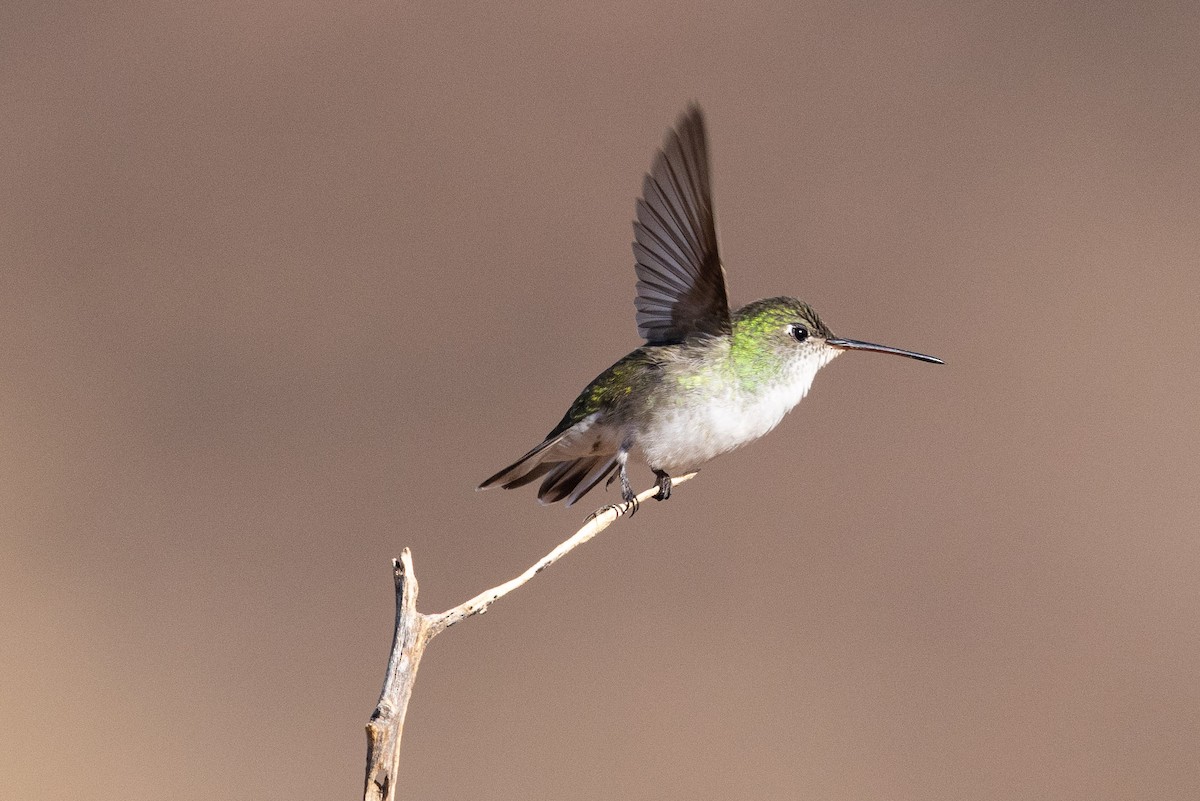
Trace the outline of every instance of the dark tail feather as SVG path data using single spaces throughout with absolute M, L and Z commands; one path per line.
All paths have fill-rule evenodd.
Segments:
M 567 506 L 573 505 L 608 475 L 616 476 L 617 457 L 613 456 L 593 471 L 576 489 L 566 501 Z
M 543 462 L 534 467 L 531 471 L 520 477 L 509 481 L 502 485 L 504 489 L 512 489 L 524 486 L 540 479 L 561 463 L 555 462 Z M 481 490 L 488 487 L 481 485 Z
M 515 462 L 482 482 L 476 489 L 482 490 L 497 486 L 502 486 L 507 489 L 522 486 L 535 480 L 550 471 L 557 463 L 553 462 L 542 462 L 543 452 L 560 441 L 564 434 L 549 438 L 532 449 Z
M 595 457 L 584 457 L 576 460 L 560 462 L 549 472 L 538 491 L 538 501 L 543 504 L 551 504 L 564 499 L 578 484 L 594 465 Z
M 508 489 L 518 488 L 542 479 L 538 495 L 539 503 L 548 504 L 567 499 L 567 505 L 572 505 L 616 468 L 617 456 L 609 454 L 562 459 L 561 449 L 555 449 L 573 430 L 568 429 L 555 436 L 549 438 L 528 452 L 515 462 L 487 479 L 479 485 L 478 489 L 483 490 L 498 486 Z
M 616 458 L 608 455 L 593 457 L 586 457 L 558 464 L 549 472 L 538 493 L 538 501 L 548 505 L 568 498 L 567 505 L 573 504 L 615 467 Z

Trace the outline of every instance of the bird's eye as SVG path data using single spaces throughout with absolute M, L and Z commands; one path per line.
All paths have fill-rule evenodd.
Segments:
M 791 336 L 799 342 L 805 341 L 808 337 L 809 333 L 806 327 L 800 324 L 793 324 L 789 326 L 789 332 Z

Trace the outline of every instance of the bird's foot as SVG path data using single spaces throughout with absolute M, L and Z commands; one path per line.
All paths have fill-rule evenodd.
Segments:
M 619 517 L 624 515 L 632 517 L 637 511 L 640 505 L 636 495 L 633 491 L 624 470 L 620 470 L 618 476 L 620 481 L 623 503 L 606 505 L 589 515 L 585 522 L 589 522 L 600 515 L 612 511 Z
M 618 517 L 625 515 L 631 516 L 636 512 L 640 505 L 639 501 L 635 497 L 622 503 L 606 505 L 594 511 L 585 518 L 585 523 L 590 522 L 594 519 L 608 512 L 613 512 Z
M 637 511 L 639 506 L 639 502 L 636 494 L 629 483 L 627 474 L 623 468 L 619 476 L 620 480 L 622 497 L 626 508 L 628 516 L 632 517 Z
M 658 470 L 653 470 L 657 479 L 657 492 L 654 498 L 658 501 L 665 501 L 671 496 L 672 486 L 672 479 L 666 472 Z

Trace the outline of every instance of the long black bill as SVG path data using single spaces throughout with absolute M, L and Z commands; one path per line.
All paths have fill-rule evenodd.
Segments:
M 915 352 L 857 340 L 840 338 L 827 338 L 826 343 L 832 346 L 849 350 L 858 350 L 879 352 L 903 356 L 935 364 L 945 364 L 942 360 L 935 357 Z

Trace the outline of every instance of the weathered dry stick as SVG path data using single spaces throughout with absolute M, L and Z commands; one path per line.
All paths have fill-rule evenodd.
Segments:
M 573 549 L 591 539 L 629 511 L 633 503 L 605 507 L 588 520 L 583 527 L 516 578 L 490 589 L 443 613 L 430 615 L 416 611 L 418 586 L 409 549 L 404 549 L 399 560 L 393 560 L 393 567 L 397 606 L 394 639 L 380 699 L 367 724 L 368 749 L 364 794 L 365 801 L 392 801 L 396 798 L 400 744 L 406 712 L 422 655 L 429 641 L 445 629 L 469 617 L 485 613 L 492 603 L 524 584 Z M 656 486 L 639 494 L 634 504 L 647 501 L 657 493 Z M 671 479 L 673 487 L 693 478 L 694 473 Z

